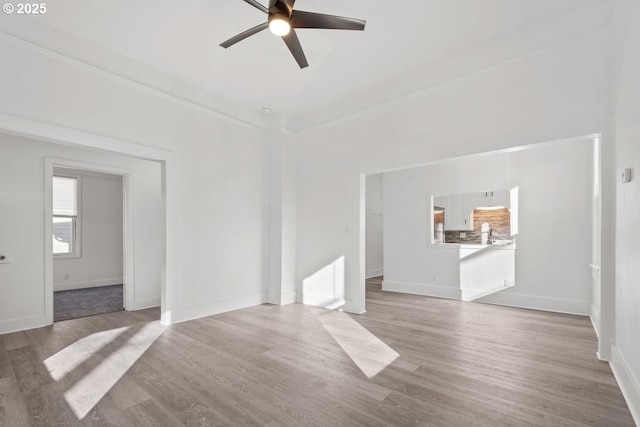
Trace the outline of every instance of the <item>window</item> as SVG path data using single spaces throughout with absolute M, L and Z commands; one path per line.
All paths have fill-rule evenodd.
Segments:
M 53 236 L 53 254 L 57 257 L 80 257 L 79 232 L 79 191 L 80 183 L 78 177 L 53 176 L 53 222 L 52 226 Z

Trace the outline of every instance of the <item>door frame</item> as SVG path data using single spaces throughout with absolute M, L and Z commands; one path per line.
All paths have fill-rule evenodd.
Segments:
M 51 236 L 52 232 L 52 213 L 53 209 L 52 190 L 52 185 L 54 173 L 54 168 L 60 168 L 80 170 L 92 172 L 106 173 L 122 177 L 123 228 L 123 305 L 126 312 L 135 308 L 135 274 L 134 239 L 134 205 L 131 175 L 131 170 L 79 161 L 57 158 L 45 157 L 44 208 L 45 252 L 45 317 L 48 324 L 52 324 L 54 320 L 53 285 L 53 264 L 54 260 Z
M 158 162 L 161 166 L 162 193 L 164 216 L 164 235 L 163 262 L 161 266 L 161 324 L 168 325 L 176 322 L 175 313 L 177 306 L 178 271 L 179 257 L 178 247 L 179 223 L 179 183 L 176 156 L 174 152 L 164 149 L 130 142 L 97 134 L 35 120 L 0 113 L 0 132 L 61 145 L 97 151 L 116 153 L 133 158 Z M 31 326 L 36 327 L 51 324 L 43 309 L 42 317 L 37 317 L 41 320 Z M 49 298 L 53 295 L 45 289 L 45 298 Z M 44 309 L 53 305 L 43 301 Z M 45 263 L 48 258 L 49 252 L 43 253 Z
M 416 164 L 389 168 L 377 167 L 359 171 L 353 182 L 356 191 L 352 191 L 352 205 L 355 213 L 352 226 L 357 232 L 353 234 L 351 242 L 354 265 L 347 264 L 347 271 L 352 271 L 346 282 L 345 294 L 350 301 L 346 311 L 357 314 L 366 312 L 365 257 L 366 175 L 382 173 L 428 165 L 471 156 L 523 150 L 566 142 L 581 140 L 594 146 L 594 162 L 593 166 L 595 195 L 594 200 L 595 207 L 599 212 L 599 216 L 592 224 L 593 244 L 597 246 L 593 253 L 592 267 L 596 268 L 597 279 L 600 285 L 600 307 L 594 307 L 599 313 L 599 328 L 594 324 L 598 338 L 597 358 L 604 361 L 610 361 L 612 344 L 615 337 L 615 210 L 615 163 L 613 145 L 613 137 L 610 132 L 590 134 L 510 147 L 486 152 L 442 159 Z M 592 305 L 590 317 L 594 317 L 594 309 Z

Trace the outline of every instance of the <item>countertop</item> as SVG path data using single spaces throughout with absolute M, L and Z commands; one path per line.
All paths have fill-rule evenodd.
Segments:
M 516 248 L 516 240 L 499 240 L 491 244 L 485 244 L 487 245 L 479 244 L 457 243 L 434 244 L 431 246 L 435 248 L 452 249 L 461 249 L 472 250 L 489 249 L 489 248 L 498 250 L 498 249 L 502 250 L 503 249 L 512 250 Z

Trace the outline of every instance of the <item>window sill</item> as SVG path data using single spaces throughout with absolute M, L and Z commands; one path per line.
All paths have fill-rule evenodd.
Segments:
M 53 257 L 54 260 L 63 259 L 77 259 L 82 258 L 81 255 L 75 254 L 54 254 Z

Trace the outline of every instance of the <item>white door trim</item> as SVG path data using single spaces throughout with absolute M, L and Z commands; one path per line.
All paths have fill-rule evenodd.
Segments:
M 54 168 L 59 167 L 106 173 L 122 176 L 123 218 L 123 302 L 125 310 L 132 310 L 135 306 L 135 297 L 134 230 L 134 204 L 131 175 L 131 171 L 127 169 L 122 169 L 109 166 L 58 158 L 45 157 L 44 187 L 45 191 L 44 198 L 45 207 L 44 214 L 45 236 L 45 317 L 48 325 L 54 322 L 53 313 L 53 258 L 52 241 L 50 237 L 52 233 L 52 185 Z
M 172 312 L 175 312 L 177 305 L 177 267 L 179 260 L 177 248 L 178 232 L 178 181 L 175 156 L 174 152 L 120 140 L 74 129 L 0 113 L 0 132 L 53 143 L 87 149 L 107 151 L 141 159 L 159 162 L 162 167 L 162 196 L 164 201 L 165 217 L 164 237 L 165 242 L 163 262 L 161 272 L 161 322 L 166 325 L 172 324 Z M 52 298 L 52 292 L 45 288 L 45 298 Z M 45 271 L 45 280 L 47 274 L 52 274 L 52 264 Z M 53 307 L 46 300 L 45 307 Z M 45 264 L 49 253 L 44 253 Z M 45 192 L 50 194 L 50 189 L 45 188 Z M 49 321 L 49 316 L 45 316 L 45 320 Z

